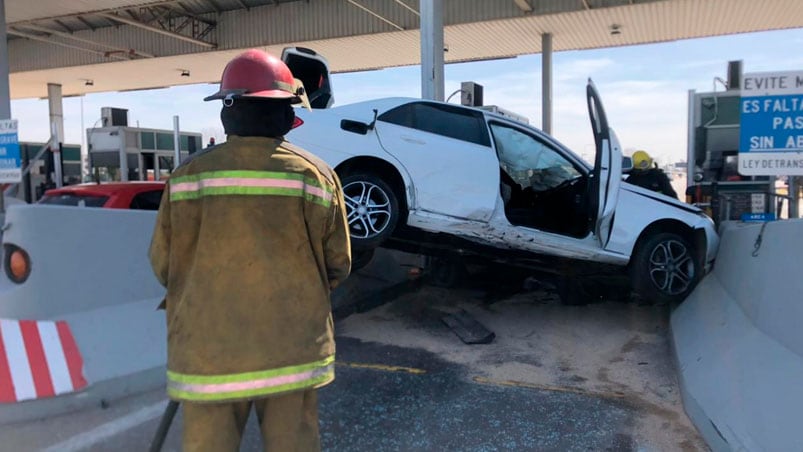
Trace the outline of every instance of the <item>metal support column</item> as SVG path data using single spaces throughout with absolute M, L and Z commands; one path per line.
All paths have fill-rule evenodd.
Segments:
M 800 177 L 790 176 L 788 178 L 788 195 L 790 196 L 789 203 L 788 216 L 790 219 L 799 218 L 799 203 L 800 201 L 798 195 L 800 189 L 798 184 Z
M 9 64 L 7 42 L 6 21 L 4 0 L 0 0 L 0 120 L 5 119 L 11 119 L 10 102 L 9 75 Z M 0 214 L 5 213 L 5 203 L 4 190 L 0 190 Z
M 180 135 L 179 116 L 174 115 L 173 119 L 174 125 L 174 159 L 173 169 L 177 168 L 181 164 L 180 157 Z M 158 173 L 155 177 L 159 177 Z
M 541 51 L 542 59 L 542 130 L 548 134 L 552 133 L 552 33 L 544 33 L 542 36 L 542 47 Z
M 55 183 L 58 188 L 62 187 L 63 183 L 62 160 L 60 152 L 60 145 L 64 143 L 64 124 L 62 100 L 62 85 L 49 83 L 47 86 L 48 93 L 49 115 L 51 129 L 54 133 L 54 141 L 51 146 L 51 150 L 54 154 L 54 161 Z
M 9 71 L 10 73 L 8 54 L 7 39 L 6 24 L 4 0 L 0 0 L 0 119 L 11 119 L 10 104 Z
M 421 63 L 422 85 L 422 98 L 440 101 L 444 101 L 444 55 L 443 0 L 420 0 L 421 30 Z

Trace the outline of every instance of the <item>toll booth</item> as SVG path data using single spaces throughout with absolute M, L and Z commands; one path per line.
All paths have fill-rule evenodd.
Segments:
M 92 179 L 98 182 L 125 181 L 144 181 L 165 180 L 180 162 L 176 162 L 174 131 L 133 127 L 128 127 L 127 110 L 123 109 L 104 107 L 101 116 L 103 127 L 86 129 L 87 136 L 89 165 Z M 193 132 L 179 132 L 180 161 L 202 148 L 202 134 Z
M 51 152 L 48 148 L 48 143 L 32 142 L 19 142 L 20 148 L 21 163 L 24 168 L 30 166 L 30 170 L 19 184 L 13 184 L 6 192 L 6 196 L 11 196 L 29 203 L 35 202 L 41 197 L 45 190 L 56 187 L 55 159 L 59 158 L 62 169 L 62 185 L 71 185 L 81 183 L 81 145 L 62 144 L 58 153 Z
M 700 207 L 717 222 L 740 219 L 745 214 L 779 213 L 779 206 L 784 198 L 775 189 L 776 178 L 767 176 L 741 176 L 738 171 L 739 138 L 740 130 L 740 91 L 742 75 L 741 60 L 728 64 L 728 80 L 714 79 L 725 86 L 725 90 L 699 93 L 689 90 L 688 157 L 686 201 Z

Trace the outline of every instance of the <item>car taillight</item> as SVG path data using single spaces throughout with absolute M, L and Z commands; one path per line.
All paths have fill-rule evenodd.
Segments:
M 292 127 L 293 129 L 300 126 L 304 124 L 304 121 L 300 118 L 297 116 L 296 116 L 292 125 Z
M 20 284 L 26 281 L 30 274 L 31 268 L 30 258 L 24 250 L 18 247 L 11 245 L 5 245 L 5 258 L 4 267 L 6 274 L 11 281 Z

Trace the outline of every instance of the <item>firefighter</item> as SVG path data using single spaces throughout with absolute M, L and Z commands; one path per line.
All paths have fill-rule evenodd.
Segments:
M 643 150 L 639 150 L 633 153 L 632 157 L 634 168 L 627 177 L 626 182 L 635 185 L 654 191 L 662 193 L 673 198 L 677 199 L 677 195 L 667 175 L 660 169 L 654 165 L 653 160 L 647 152 Z
M 188 451 L 237 451 L 250 409 L 256 410 L 265 449 L 273 451 L 319 451 L 316 389 L 333 381 L 335 350 L 329 293 L 349 275 L 351 258 L 348 231 L 340 182 L 334 172 L 321 160 L 283 140 L 296 119 L 291 104 L 301 101 L 302 93 L 286 64 L 261 50 L 249 50 L 230 61 L 224 70 L 219 91 L 204 100 L 222 99 L 221 120 L 228 138 L 225 143 L 196 153 L 173 173 L 167 183 L 150 248 L 151 264 L 158 279 L 167 289 L 166 300 L 168 356 L 167 396 L 183 405 L 183 450 Z

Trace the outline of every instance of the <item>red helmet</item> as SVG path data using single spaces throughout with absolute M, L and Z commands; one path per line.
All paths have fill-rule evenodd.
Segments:
M 299 95 L 303 95 L 303 87 L 300 88 L 286 64 L 279 59 L 261 50 L 251 49 L 237 56 L 228 63 L 223 72 L 219 91 L 203 99 L 207 101 L 217 99 L 233 99 L 239 97 L 274 98 L 282 98 L 291 99 L 294 103 L 301 102 Z

